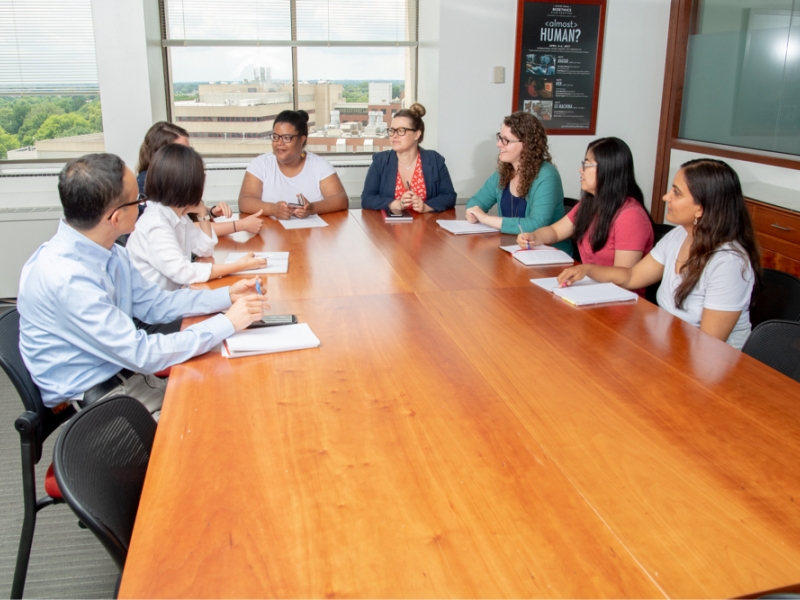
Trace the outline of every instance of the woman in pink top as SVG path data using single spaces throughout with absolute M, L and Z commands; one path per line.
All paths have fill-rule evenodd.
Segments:
M 651 220 L 643 204 L 643 195 L 635 180 L 633 157 L 627 144 L 618 138 L 608 137 L 590 142 L 580 168 L 582 196 L 580 202 L 564 217 L 555 223 L 518 236 L 519 246 L 524 247 L 546 244 L 550 245 L 568 238 L 575 238 L 583 263 L 607 266 L 622 266 L 630 268 L 650 252 L 654 244 L 654 234 Z

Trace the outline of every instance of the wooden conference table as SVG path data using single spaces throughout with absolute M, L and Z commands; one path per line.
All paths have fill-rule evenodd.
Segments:
M 319 349 L 230 360 L 213 352 L 173 368 L 119 596 L 123 597 L 726 597 L 800 582 L 800 385 L 646 302 L 577 309 L 529 283 L 530 277 L 556 275 L 560 268 L 528 269 L 496 248 L 514 237 L 494 235 L 452 236 L 436 226 L 437 215 L 418 216 L 413 224 L 385 225 L 377 212 L 353 211 L 324 216 L 330 227 L 289 231 L 269 220 L 260 235 L 239 234 L 220 243 L 220 251 L 290 250 L 290 273 L 267 277 L 273 313 L 295 313 L 322 340 Z

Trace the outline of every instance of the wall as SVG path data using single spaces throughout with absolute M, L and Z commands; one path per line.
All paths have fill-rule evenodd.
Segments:
M 481 0 L 422 0 L 420 10 L 419 99 L 429 110 L 425 125 L 434 133 L 426 132 L 426 145 L 439 151 L 445 157 L 459 197 L 471 196 L 492 172 L 496 161 L 495 135 L 503 117 L 511 112 L 515 46 L 517 0 L 494 0 L 491 4 Z M 561 172 L 566 196 L 577 197 L 580 193 L 577 169 L 589 141 L 595 137 L 614 135 L 623 139 L 631 146 L 636 162 L 638 180 L 648 202 L 653 185 L 670 7 L 670 0 L 610 0 L 608 6 L 596 136 L 550 136 L 550 146 L 554 162 Z M 506 84 L 490 83 L 491 68 L 502 65 L 506 70 Z

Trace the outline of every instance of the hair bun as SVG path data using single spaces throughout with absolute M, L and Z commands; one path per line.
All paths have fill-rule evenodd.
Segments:
M 408 110 L 419 118 L 425 117 L 426 112 L 424 106 L 418 103 L 414 103 Z
M 304 123 L 307 123 L 309 120 L 309 115 L 306 111 L 301 109 L 301 110 L 296 111 Z

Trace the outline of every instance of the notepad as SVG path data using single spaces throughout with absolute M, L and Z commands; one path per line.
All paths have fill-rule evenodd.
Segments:
M 247 330 L 237 332 L 222 343 L 222 357 L 233 358 L 314 348 L 320 346 L 320 341 L 313 333 L 307 323 L 296 324 Z
M 548 291 L 552 292 L 557 289 L 562 289 L 559 284 L 557 277 L 549 277 L 545 278 L 536 278 L 529 280 L 534 284 Z M 590 278 L 586 277 L 585 278 L 573 283 L 570 287 L 579 287 L 591 285 L 595 285 L 598 283 Z
M 413 222 L 413 217 L 411 213 L 407 210 L 403 210 L 397 214 L 385 209 L 381 210 L 385 222 L 390 223 L 402 223 Z
M 501 246 L 500 248 L 511 253 L 512 257 L 521 262 L 527 266 L 539 266 L 557 264 L 573 264 L 574 260 L 572 256 L 556 248 L 548 246 L 538 246 L 529 250 L 520 248 L 519 246 Z
M 222 223 L 235 221 L 239 220 L 239 213 L 232 213 L 231 217 L 226 217 L 222 216 L 218 217 L 214 217 L 214 222 L 218 223 Z
M 257 268 L 238 272 L 233 275 L 241 274 L 245 275 L 258 274 L 276 274 L 288 272 L 289 252 L 255 252 L 255 257 L 265 258 L 267 261 L 267 266 L 262 268 Z M 228 254 L 225 263 L 230 264 L 237 261 L 247 254 L 242 252 L 233 252 Z
M 595 283 L 597 284 L 584 286 L 574 285 L 569 287 L 554 289 L 553 293 L 558 296 L 562 297 L 565 301 L 576 306 L 582 306 L 618 302 L 635 301 L 639 298 L 637 293 L 622 288 L 612 283 Z
M 486 233 L 496 233 L 500 230 L 480 223 L 471 224 L 465 220 L 437 220 L 439 226 L 456 235 Z
M 296 229 L 311 228 L 326 227 L 329 225 L 318 215 L 311 215 L 305 218 L 299 218 L 293 217 L 287 220 L 281 219 L 277 219 L 280 224 L 286 229 Z

